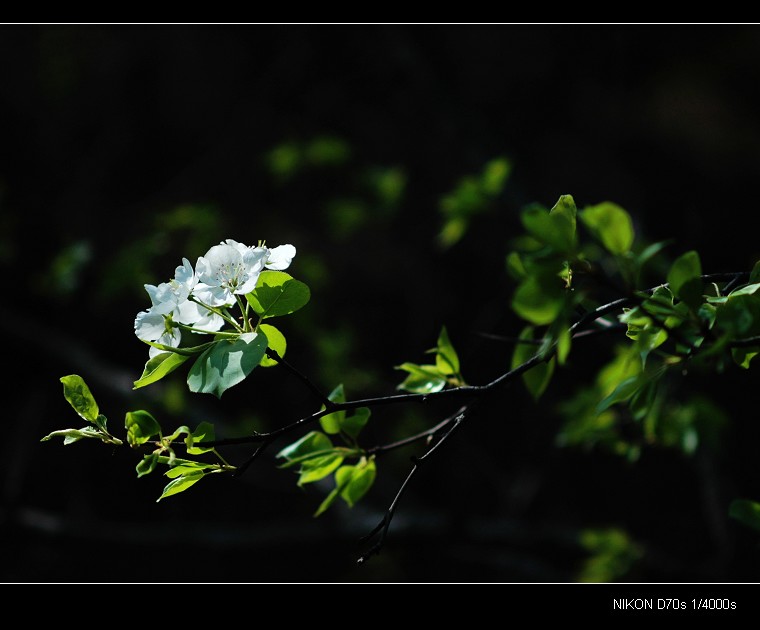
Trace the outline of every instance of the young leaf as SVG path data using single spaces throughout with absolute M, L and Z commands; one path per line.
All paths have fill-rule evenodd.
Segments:
M 702 287 L 702 282 L 700 278 L 702 272 L 700 259 L 698 253 L 692 250 L 682 255 L 674 261 L 668 273 L 667 278 L 668 283 L 671 290 L 674 294 L 694 309 L 701 303 Z
M 312 483 L 320 480 L 327 476 L 337 469 L 344 461 L 344 457 L 339 452 L 330 454 L 303 461 L 301 465 L 300 476 L 298 482 L 298 486 L 302 486 L 308 483 Z
M 265 334 L 268 341 L 268 348 L 275 351 L 281 358 L 285 356 L 287 345 L 284 335 L 275 327 L 267 324 L 259 324 L 259 330 Z M 260 363 L 261 367 L 272 367 L 278 365 L 278 361 L 270 358 L 265 354 Z
M 564 292 L 561 286 L 561 280 L 554 275 L 542 274 L 528 276 L 522 281 L 513 294 L 512 303 L 513 310 L 522 318 L 535 325 L 546 325 L 552 323 L 563 310 L 565 299 Z
M 153 472 L 153 471 L 158 463 L 158 453 L 151 453 L 145 456 L 137 465 L 136 470 L 138 478 Z
M 412 393 L 433 393 L 442 390 L 446 384 L 446 376 L 434 365 L 420 365 L 406 362 L 398 366 L 394 369 L 403 370 L 409 373 L 405 380 L 396 387 Z
M 322 451 L 327 451 L 333 448 L 333 444 L 326 434 L 316 431 L 311 431 L 295 442 L 287 446 L 277 453 L 276 457 L 292 460 L 311 453 Z
M 349 507 L 352 507 L 366 494 L 373 484 L 376 476 L 376 468 L 374 459 L 370 459 L 356 465 L 350 477 L 349 481 L 345 484 L 340 492 L 340 496 L 345 500 Z
M 371 414 L 369 407 L 362 407 L 355 410 L 353 414 L 344 418 L 340 423 L 341 429 L 347 434 L 354 439 L 356 439 L 363 428 L 367 423 Z
M 167 497 L 177 494 L 186 490 L 200 480 L 204 475 L 204 471 L 193 471 L 182 475 L 172 480 L 166 485 L 161 495 L 157 500 L 158 502 Z
M 579 213 L 582 222 L 610 253 L 617 255 L 625 254 L 630 250 L 634 240 L 634 233 L 633 224 L 630 216 L 622 207 L 610 202 L 603 202 L 597 205 L 587 207 Z
M 346 412 L 343 410 L 328 414 L 320 418 L 320 424 L 323 430 L 329 434 L 337 434 L 340 432 L 342 423 L 345 420 Z M 335 403 L 342 403 L 346 401 L 343 385 L 339 384 L 328 396 L 329 400 Z M 322 406 L 323 411 L 326 408 Z
M 155 436 L 160 435 L 161 431 L 160 425 L 149 412 L 142 410 L 127 412 L 125 419 L 125 428 L 127 431 L 127 438 L 128 444 L 132 447 L 136 447 L 148 441 Z
M 64 396 L 77 413 L 84 419 L 90 422 L 94 423 L 99 415 L 99 409 L 88 387 L 82 378 L 78 375 L 70 375 L 59 378 L 64 387 Z
M 307 285 L 292 278 L 289 274 L 279 271 L 263 271 L 260 275 L 255 289 L 251 293 L 247 294 L 246 298 L 256 312 L 262 319 L 290 314 L 303 307 L 310 300 L 310 291 Z
M 531 205 L 524 209 L 521 215 L 523 225 L 530 234 L 540 241 L 563 253 L 570 253 L 575 247 L 576 208 L 572 196 L 566 195 L 561 197 L 550 213 L 539 205 Z
M 133 383 L 133 389 L 137 389 L 153 383 L 159 380 L 173 371 L 189 359 L 189 355 L 183 355 L 171 352 L 163 352 L 149 359 L 140 378 Z
M 187 453 L 193 455 L 198 455 L 213 450 L 213 447 L 205 448 L 201 446 L 202 442 L 212 442 L 215 438 L 215 430 L 213 425 L 208 422 L 204 421 L 199 424 L 194 432 L 188 434 L 185 439 Z
M 437 343 L 436 366 L 442 375 L 454 375 L 459 374 L 460 368 L 459 358 L 450 340 L 445 325 L 441 330 Z
M 189 371 L 187 381 L 190 391 L 198 393 L 212 393 L 220 398 L 224 391 L 241 382 L 259 365 L 267 347 L 267 338 L 263 332 L 241 334 L 236 340 L 230 341 L 225 339 L 217 341 L 198 358 Z
M 104 440 L 104 435 L 94 427 L 86 426 L 81 429 L 68 429 L 55 431 L 42 438 L 41 441 L 48 441 L 56 437 L 62 437 L 64 446 L 86 438 L 94 438 Z
M 523 373 L 522 378 L 526 388 L 536 401 L 546 389 L 553 373 L 554 367 L 554 359 L 553 357 L 547 362 L 540 363 Z M 522 343 L 518 342 L 515 347 L 513 354 L 511 368 L 515 368 L 531 359 L 538 351 L 538 346 L 531 343 Z M 519 336 L 519 341 L 524 342 L 528 342 L 533 341 L 533 327 L 529 326 L 523 329 Z

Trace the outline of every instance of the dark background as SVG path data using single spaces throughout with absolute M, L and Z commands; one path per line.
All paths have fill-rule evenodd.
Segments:
M 80 424 L 61 394 L 60 376 L 83 375 L 113 427 L 119 428 L 126 411 L 146 407 L 168 427 L 211 420 L 224 438 L 279 426 L 315 410 L 307 391 L 277 368 L 261 370 L 219 400 L 186 392 L 180 371 L 160 384 L 132 392 L 148 353 L 132 332 L 134 315 L 149 305 L 142 284 L 166 281 L 183 256 L 193 261 L 222 238 L 298 246 L 291 273 L 312 288 L 312 303 L 280 324 L 290 343 L 288 357 L 326 391 L 343 381 L 351 398 L 392 393 L 402 377 L 392 367 L 404 361 L 422 362 L 444 323 L 460 353 L 467 381 L 482 384 L 508 367 L 511 349 L 479 333 L 515 334 L 520 325 L 508 310 L 512 285 L 503 263 L 523 205 L 535 201 L 551 206 L 561 194 L 572 194 L 580 206 L 610 199 L 627 209 L 650 240 L 673 238 L 672 254 L 697 248 L 706 272 L 745 270 L 760 258 L 756 201 L 760 154 L 760 28 L 755 26 L 467 25 L 0 26 L 0 257 L 5 387 L 0 473 L 0 579 L 7 582 L 205 582 L 456 581 L 567 582 L 577 580 L 590 553 L 579 543 L 583 530 L 619 528 L 638 546 L 642 556 L 616 578 L 644 582 L 756 581 L 760 575 L 757 536 L 726 516 L 731 499 L 760 497 L 755 373 L 737 370 L 692 380 L 693 388 L 713 397 L 730 418 L 720 450 L 687 455 L 653 446 L 633 465 L 607 453 L 555 447 L 556 402 L 588 382 L 607 349 L 603 341 L 591 343 L 560 373 L 538 406 L 516 387 L 490 401 L 420 473 L 401 503 L 385 550 L 365 566 L 357 567 L 358 538 L 374 526 L 407 472 L 413 448 L 381 459 L 377 483 L 362 504 L 310 518 L 326 490 L 317 486 L 298 491 L 292 473 L 275 469 L 272 450 L 240 479 L 210 478 L 186 493 L 155 503 L 165 481 L 156 474 L 136 480 L 134 453 L 94 443 L 39 442 L 50 431 Z M 439 247 L 440 199 L 491 159 L 504 156 L 514 165 L 509 182 L 492 210 L 475 218 L 463 240 L 449 248 Z M 421 409 L 378 409 L 366 440 L 384 442 L 431 425 L 451 410 L 444 406 Z M 229 457 L 243 462 L 251 449 L 237 449 Z

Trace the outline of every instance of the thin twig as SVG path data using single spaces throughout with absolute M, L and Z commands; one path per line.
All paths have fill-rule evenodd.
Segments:
M 266 348 L 266 355 L 273 360 L 287 369 L 306 385 L 309 390 L 328 408 L 332 408 L 334 404 L 318 387 L 316 387 L 308 377 L 293 366 L 274 350 L 270 348 Z
M 380 537 L 367 552 L 358 558 L 357 563 L 362 564 L 372 556 L 379 553 L 387 537 L 388 530 L 399 502 L 410 482 L 419 469 L 422 463 L 440 447 L 443 442 L 447 440 L 462 423 L 466 417 L 464 412 L 455 417 L 451 426 L 420 458 L 412 458 L 413 466 L 409 473 L 397 492 L 394 498 L 382 519 L 372 531 L 361 539 L 362 544 L 368 542 L 376 536 Z
M 366 455 L 370 456 L 394 450 L 427 438 L 432 439 L 443 429 L 456 420 L 458 416 L 466 411 L 467 407 L 464 406 L 434 426 L 424 431 L 400 440 L 388 444 L 380 445 L 366 449 Z

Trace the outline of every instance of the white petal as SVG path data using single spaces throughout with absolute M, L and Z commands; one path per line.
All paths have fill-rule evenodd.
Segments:
M 234 247 L 242 256 L 246 250 L 250 249 L 249 247 L 232 239 L 227 239 L 221 244 L 225 244 Z
M 268 250 L 265 248 L 256 248 L 248 249 L 243 256 L 243 260 L 246 270 L 249 274 L 258 272 L 262 270 L 266 261 Z
M 160 337 L 156 341 L 161 344 L 173 347 L 178 347 L 181 340 L 181 331 L 174 327 L 171 331 L 167 331 Z M 149 349 L 149 357 L 151 358 L 165 351 L 151 346 Z
M 235 292 L 237 294 L 246 294 L 254 290 L 256 287 L 257 282 L 261 272 L 257 270 L 257 271 L 249 273 L 246 282 L 241 285 Z
M 166 332 L 163 315 L 149 311 L 144 311 L 137 314 L 134 324 L 135 335 L 140 339 L 151 341 L 155 341 Z
M 183 264 L 175 269 L 175 281 L 189 290 L 191 290 L 197 280 L 195 278 L 195 274 L 191 264 L 187 258 L 182 258 Z
M 290 244 L 286 244 L 274 248 L 270 250 L 266 266 L 268 269 L 277 270 L 283 270 L 288 268 L 296 254 L 296 248 Z
M 224 319 L 220 316 L 212 312 L 205 309 L 201 309 L 206 311 L 206 315 L 202 317 L 195 323 L 195 327 L 213 332 L 221 330 L 225 323 Z
M 157 286 L 145 284 L 145 288 L 149 295 L 152 303 L 151 311 L 155 313 L 167 314 L 173 310 L 176 305 L 177 300 L 172 286 L 168 283 L 162 283 Z

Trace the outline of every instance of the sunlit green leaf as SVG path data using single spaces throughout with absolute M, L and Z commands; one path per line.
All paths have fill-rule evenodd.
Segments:
M 90 426 L 86 426 L 81 429 L 67 429 L 55 431 L 42 438 L 41 441 L 48 441 L 55 437 L 59 437 L 63 438 L 64 446 L 86 438 L 90 438 L 103 439 L 103 434 L 95 428 Z
M 343 409 L 326 415 L 320 418 L 320 423 L 324 431 L 329 434 L 337 434 L 341 431 L 341 426 L 346 417 L 346 413 Z M 328 396 L 329 400 L 335 403 L 342 403 L 346 401 L 343 385 L 339 384 Z M 326 408 L 322 406 L 323 411 Z
M 298 484 L 300 486 L 318 481 L 329 475 L 341 465 L 344 460 L 342 453 L 331 453 L 326 455 L 313 458 L 302 462 Z
M 286 315 L 295 312 L 307 304 L 310 298 L 310 291 L 307 285 L 293 278 L 287 273 L 280 271 L 264 271 L 260 274 L 255 290 L 245 296 L 256 313 L 262 318 L 267 318 Z
M 187 435 L 185 441 L 187 453 L 193 455 L 198 455 L 213 450 L 213 446 L 204 448 L 202 445 L 203 442 L 211 442 L 215 440 L 215 429 L 213 424 L 203 421 L 197 427 L 195 431 Z
M 356 465 L 350 475 L 350 479 L 342 488 L 340 495 L 351 508 L 366 494 L 373 484 L 376 477 L 376 467 L 374 459 L 370 459 Z M 341 486 L 341 481 L 336 473 L 336 481 Z
M 529 233 L 542 242 L 561 252 L 571 252 L 575 246 L 575 205 L 570 195 L 562 196 L 551 212 L 538 205 L 532 205 L 525 208 L 521 214 L 521 218 L 523 225 Z
M 175 495 L 186 490 L 199 481 L 204 475 L 204 471 L 194 471 L 182 475 L 169 482 L 165 487 L 161 495 L 157 500 L 157 502 L 170 496 Z
M 137 465 L 136 470 L 138 478 L 151 473 L 156 467 L 158 463 L 158 453 L 151 453 L 145 456 Z
M 394 368 L 405 371 L 409 374 L 402 383 L 398 385 L 398 388 L 412 393 L 419 393 L 423 394 L 436 392 L 442 390 L 446 384 L 446 375 L 442 374 L 436 365 L 419 365 L 412 363 L 406 362 Z
M 190 391 L 200 393 L 213 393 L 219 398 L 229 388 L 243 381 L 259 364 L 265 353 L 267 345 L 267 338 L 262 332 L 241 334 L 235 341 L 221 340 L 216 342 L 199 357 L 190 369 L 187 380 Z
M 675 295 L 691 306 L 696 307 L 701 302 L 702 288 L 702 282 L 700 278 L 702 272 L 700 259 L 698 253 L 692 250 L 678 257 L 673 263 L 667 275 L 667 280 L 670 288 Z
M 202 472 L 213 468 L 217 468 L 217 464 L 211 464 L 186 460 L 181 460 L 177 457 L 172 465 L 164 474 L 167 477 L 173 479 L 184 475 Z M 159 463 L 168 463 L 161 461 L 164 458 L 159 457 Z
M 159 380 L 173 371 L 189 359 L 189 355 L 184 355 L 171 352 L 163 352 L 149 359 L 140 378 L 134 382 L 133 389 L 137 389 L 153 383 Z
M 629 251 L 634 241 L 634 232 L 633 225 L 630 215 L 622 207 L 610 202 L 603 202 L 597 205 L 587 207 L 580 212 L 579 216 L 584 224 L 609 252 L 616 255 L 622 255 Z
M 552 323 L 564 309 L 565 297 L 559 277 L 530 275 L 523 280 L 515 291 L 512 300 L 512 308 L 522 318 L 535 325 L 544 325 Z
M 522 378 L 526 388 L 536 401 L 545 390 L 549 383 L 554 370 L 554 358 L 552 357 L 549 361 L 540 363 L 523 373 Z M 523 329 L 519 336 L 519 341 L 516 345 L 513 353 L 511 366 L 513 370 L 535 356 L 538 350 L 538 346 L 531 343 L 525 343 L 533 340 L 533 327 L 529 326 Z
M 298 440 L 282 449 L 276 456 L 278 458 L 284 458 L 290 460 L 312 453 L 322 451 L 326 451 L 333 448 L 333 444 L 327 435 L 317 431 L 313 431 L 308 433 Z
M 642 373 L 629 377 L 624 380 L 617 385 L 612 393 L 599 402 L 596 408 L 596 412 L 600 413 L 618 403 L 627 401 L 637 391 L 646 383 L 646 378 Z
M 367 423 L 371 414 L 369 407 L 362 407 L 355 410 L 353 414 L 344 418 L 340 424 L 342 430 L 347 434 L 354 439 L 356 439 L 363 428 Z
M 125 428 L 127 431 L 127 441 L 130 446 L 135 447 L 149 441 L 152 437 L 160 435 L 161 431 L 160 425 L 149 412 L 142 410 L 127 412 L 125 419 Z
M 445 325 L 441 330 L 437 343 L 436 366 L 442 375 L 454 375 L 459 374 L 460 368 L 459 358 L 450 340 Z
M 64 387 L 64 397 L 78 414 L 84 419 L 90 422 L 95 422 L 99 414 L 99 409 L 88 387 L 82 378 L 78 375 L 73 374 L 59 378 Z
M 259 324 L 259 330 L 265 334 L 268 341 L 268 348 L 275 351 L 282 359 L 285 356 L 287 345 L 284 335 L 275 327 L 267 324 Z M 265 354 L 260 363 L 261 367 L 272 367 L 278 365 L 278 361 L 270 358 Z

